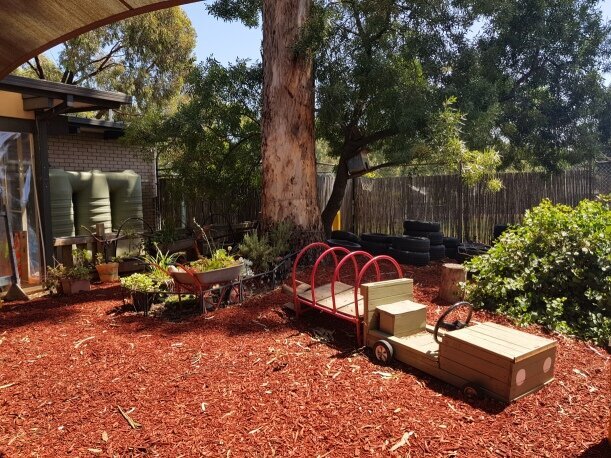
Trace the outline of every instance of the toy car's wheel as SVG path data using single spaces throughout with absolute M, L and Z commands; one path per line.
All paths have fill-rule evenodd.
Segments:
M 379 340 L 374 344 L 373 349 L 376 360 L 381 363 L 386 365 L 390 363 L 393 357 L 394 352 L 392 347 L 388 341 L 384 340 Z
M 439 318 L 436 323 L 433 333 L 434 340 L 438 343 L 440 343 L 439 336 L 439 329 L 442 328 L 446 330 L 457 330 L 468 326 L 472 316 L 473 310 L 472 305 L 468 302 L 462 301 L 454 304 L 444 311 Z M 467 318 L 463 321 L 457 319 L 446 323 L 445 318 L 449 316 L 453 311 L 465 308 L 467 311 Z
M 468 383 L 463 386 L 461 391 L 466 398 L 471 399 L 479 398 L 481 393 L 479 388 L 475 385 L 471 383 Z

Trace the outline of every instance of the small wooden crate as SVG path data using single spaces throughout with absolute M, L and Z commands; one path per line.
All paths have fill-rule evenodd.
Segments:
M 405 278 L 396 279 L 377 282 L 366 283 L 361 285 L 360 292 L 363 298 L 364 312 L 364 327 L 367 345 L 371 345 L 380 337 L 374 336 L 371 342 L 367 334 L 369 330 L 379 330 L 379 312 L 377 307 L 385 304 L 389 304 L 405 300 L 409 300 L 413 299 L 413 280 Z
M 553 379 L 557 345 L 554 340 L 544 338 L 493 323 L 481 323 L 445 334 L 439 348 L 439 367 L 489 391 L 494 396 L 508 403 L 542 387 Z
M 376 306 L 379 313 L 379 330 L 388 334 L 400 337 L 407 336 L 424 330 L 426 326 L 426 306 L 407 300 Z

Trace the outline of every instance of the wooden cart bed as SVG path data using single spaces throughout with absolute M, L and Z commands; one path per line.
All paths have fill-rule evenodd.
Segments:
M 354 300 L 354 287 L 350 285 L 340 282 L 335 282 L 335 298 L 336 312 L 351 316 L 356 316 Z M 314 292 L 317 306 L 333 311 L 333 298 L 331 292 L 331 284 L 326 284 L 315 288 Z M 298 292 L 298 296 L 305 304 L 311 304 L 312 294 L 309 284 L 301 283 L 302 292 Z M 359 293 L 358 297 L 359 307 L 359 317 L 363 317 L 364 313 L 363 302 L 363 298 Z

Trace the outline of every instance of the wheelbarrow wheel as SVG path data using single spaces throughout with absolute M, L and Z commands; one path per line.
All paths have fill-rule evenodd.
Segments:
M 379 340 L 374 344 L 373 349 L 376 360 L 381 364 L 388 365 L 392 360 L 394 352 L 392 347 L 388 341 L 384 340 Z

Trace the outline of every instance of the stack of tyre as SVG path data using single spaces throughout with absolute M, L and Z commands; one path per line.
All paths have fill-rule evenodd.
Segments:
M 412 237 L 424 238 L 428 239 L 430 243 L 429 252 L 430 261 L 436 261 L 444 259 L 446 256 L 446 248 L 444 244 L 444 238 L 443 234 L 440 230 L 440 223 L 436 222 L 432 222 L 415 220 L 405 220 L 403 225 L 404 229 L 404 235 Z
M 429 239 L 422 237 L 417 237 L 406 235 L 392 237 L 392 245 L 389 249 L 389 255 L 401 264 L 408 265 L 425 266 L 431 261 L 430 253 L 431 245 Z
M 389 250 L 392 245 L 393 237 L 385 234 L 377 233 L 362 233 L 360 239 L 361 237 L 361 245 L 363 250 L 369 253 L 374 256 L 383 255 L 389 255 Z
M 356 251 L 362 249 L 361 242 L 359 238 L 356 234 L 346 231 L 332 231 L 331 238 L 327 240 L 328 246 L 336 247 L 340 246 L 346 248 L 351 251 Z
M 443 244 L 445 247 L 446 257 L 451 259 L 458 260 L 459 258 L 459 248 L 460 242 L 458 238 L 452 237 L 443 237 Z

